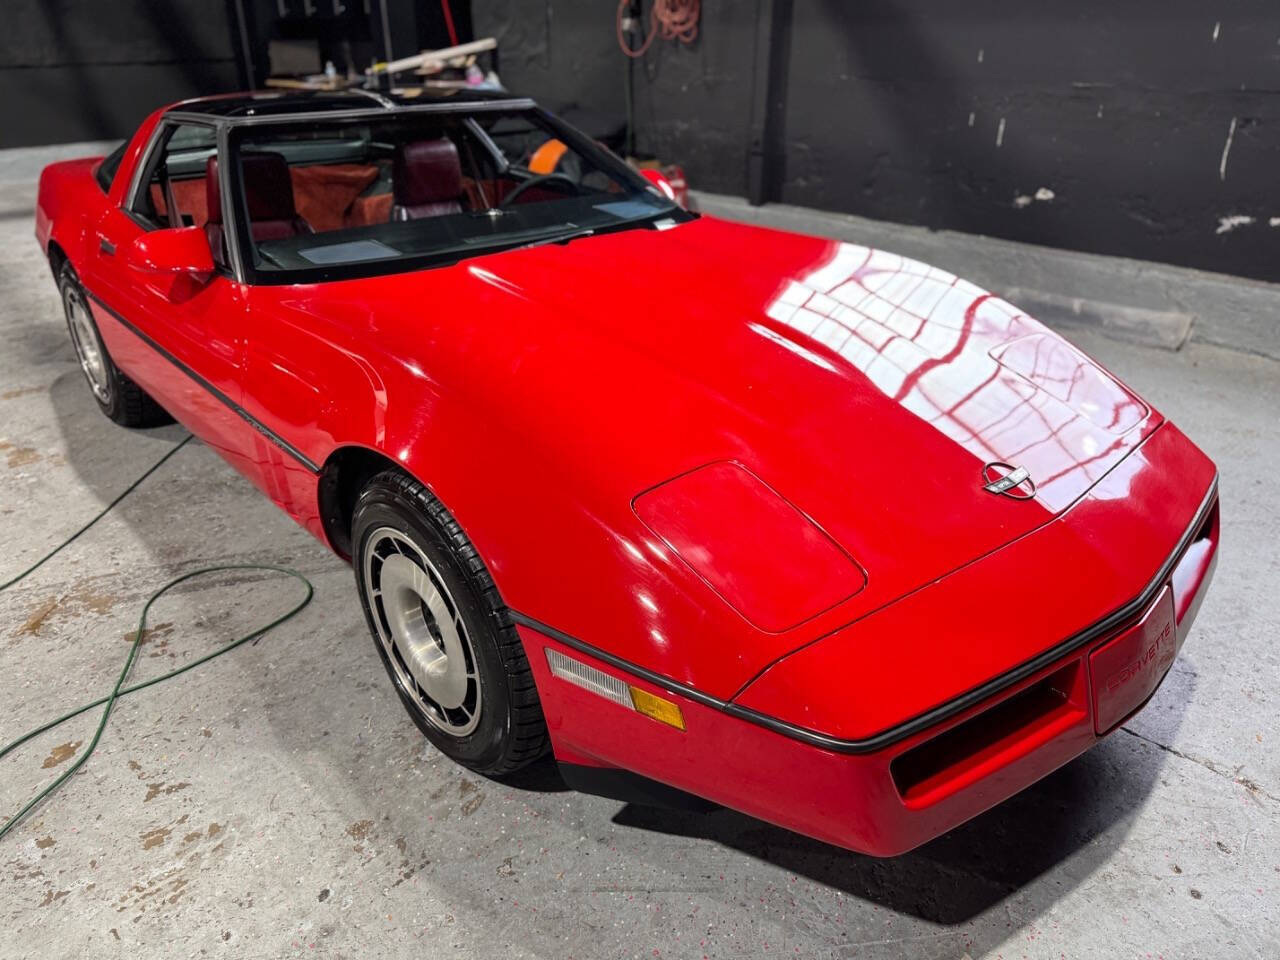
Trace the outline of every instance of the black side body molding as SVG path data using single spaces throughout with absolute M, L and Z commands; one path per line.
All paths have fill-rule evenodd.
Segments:
M 318 475 L 322 469 L 281 437 L 272 431 L 186 364 L 172 354 L 152 338 L 103 301 L 95 293 L 85 290 L 91 300 L 214 397 L 230 409 L 271 442 L 312 473 Z

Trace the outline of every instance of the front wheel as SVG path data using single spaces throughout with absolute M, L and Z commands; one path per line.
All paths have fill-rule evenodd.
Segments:
M 540 757 L 547 749 L 547 732 L 530 668 L 508 611 L 478 553 L 455 520 L 425 486 L 397 470 L 389 470 L 374 477 L 359 495 L 354 511 L 352 534 L 357 585 L 375 645 L 407 711 L 429 740 L 454 761 L 489 776 L 508 774 Z
M 64 262 L 58 274 L 58 284 L 70 336 L 83 374 L 100 409 L 111 420 L 125 427 L 147 427 L 172 423 L 172 417 L 150 396 L 116 367 L 104 345 L 89 307 L 87 296 L 70 263 Z

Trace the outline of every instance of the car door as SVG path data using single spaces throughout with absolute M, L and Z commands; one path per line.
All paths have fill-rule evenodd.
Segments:
M 108 350 L 119 367 L 188 428 L 244 472 L 253 447 L 254 428 L 240 413 L 240 379 L 247 319 L 244 287 L 222 266 L 208 277 L 146 272 L 128 265 L 127 247 L 146 233 L 178 226 L 203 226 L 207 218 L 207 197 L 220 195 L 205 184 L 206 161 L 218 150 L 215 127 L 199 123 L 165 121 L 159 124 L 120 206 L 110 208 L 96 226 L 96 236 L 89 238 L 87 262 L 80 269 Z

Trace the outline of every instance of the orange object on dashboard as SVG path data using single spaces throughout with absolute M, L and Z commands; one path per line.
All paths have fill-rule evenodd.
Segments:
M 558 139 L 553 138 L 546 141 L 533 152 L 528 165 L 530 170 L 536 174 L 549 174 L 555 171 L 557 165 L 567 150 L 567 145 Z

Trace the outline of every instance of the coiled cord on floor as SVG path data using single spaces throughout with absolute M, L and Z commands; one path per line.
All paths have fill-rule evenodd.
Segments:
M 314 594 L 314 587 L 306 577 L 294 570 L 270 564 L 224 564 L 197 569 L 172 579 L 150 595 L 142 609 L 132 644 L 123 666 L 109 694 L 82 705 L 29 731 L 0 748 L 0 759 L 32 739 L 98 706 L 105 707 L 88 746 L 68 769 L 26 803 L 0 827 L 1 840 L 32 810 L 51 795 L 86 763 L 97 747 L 117 700 L 124 696 L 155 685 L 184 673 L 259 637 L 293 617 L 309 604 Z M 125 685 L 145 636 L 148 614 L 156 601 L 174 587 L 198 577 L 219 572 L 249 570 L 264 571 L 284 574 L 300 581 L 305 586 L 305 594 L 295 606 L 266 624 L 180 667 L 159 676 L 127 686 Z M 192 439 L 189 435 L 150 467 L 96 515 L 56 547 L 22 572 L 0 585 L 0 592 L 23 580 L 56 554 L 83 534 L 131 493 Z

